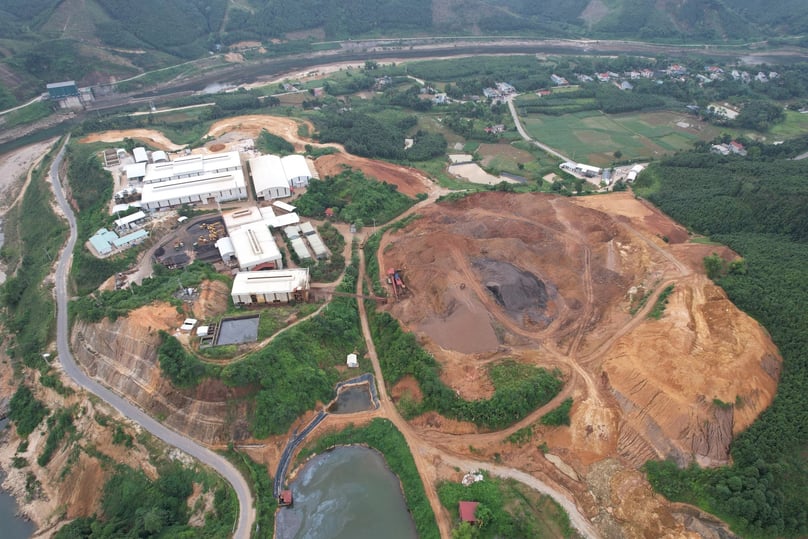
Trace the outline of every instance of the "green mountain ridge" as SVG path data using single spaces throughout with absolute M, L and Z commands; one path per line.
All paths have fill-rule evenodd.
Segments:
M 0 4 L 0 65 L 0 84 L 22 98 L 29 96 L 32 88 L 55 80 L 74 79 L 90 85 L 197 58 L 242 41 L 269 42 L 288 39 L 335 40 L 352 38 L 439 35 L 522 35 L 537 38 L 635 39 L 674 42 L 735 43 L 808 33 L 808 7 L 799 0 L 779 0 L 762 4 L 752 0 L 741 0 L 731 3 L 720 0 L 416 0 L 355 0 L 347 3 L 339 0 L 182 0 L 146 0 L 136 3 L 125 0 L 3 0 Z

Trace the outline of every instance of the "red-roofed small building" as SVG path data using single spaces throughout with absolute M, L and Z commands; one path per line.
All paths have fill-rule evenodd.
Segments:
M 278 504 L 281 506 L 291 506 L 293 503 L 293 496 L 291 490 L 283 490 L 278 497 Z
M 460 518 L 461 522 L 468 522 L 474 524 L 476 523 L 475 513 L 479 502 L 463 501 L 459 501 L 459 510 Z

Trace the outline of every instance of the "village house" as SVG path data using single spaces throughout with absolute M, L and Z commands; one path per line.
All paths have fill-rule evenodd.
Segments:
M 554 84 L 558 86 L 562 86 L 570 84 L 569 83 L 566 78 L 559 76 L 555 74 L 551 74 L 551 79 Z

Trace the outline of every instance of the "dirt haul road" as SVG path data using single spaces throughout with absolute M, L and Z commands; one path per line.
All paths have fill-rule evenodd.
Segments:
M 495 432 L 480 432 L 474 426 L 429 413 L 410 421 L 415 439 L 435 449 L 435 454 L 471 460 L 499 458 L 505 467 L 556 480 L 582 504 L 588 504 L 587 473 L 604 459 L 619 456 L 630 469 L 650 458 L 663 458 L 667 454 L 708 464 L 726 462 L 731 435 L 751 423 L 773 398 L 780 365 L 776 350 L 764 332 L 729 303 L 724 294 L 700 273 L 704 246 L 688 243 L 689 236 L 678 224 L 627 194 L 572 199 L 542 195 L 484 193 L 418 210 L 422 218 L 383 236 L 377 256 L 380 268 L 401 267 L 411 293 L 401 300 L 383 307 L 419 338 L 442 366 L 441 380 L 467 400 L 489 398 L 494 389 L 477 374 L 493 362 L 507 358 L 547 368 L 561 367 L 566 382 L 560 396 L 511 427 Z M 566 396 L 574 397 L 570 428 L 550 429 L 538 425 L 537 419 Z M 553 461 L 530 445 L 518 448 L 506 438 L 521 428 L 530 428 L 533 436 L 549 444 Z M 497 348 L 457 352 L 477 337 L 468 328 L 496 327 Z M 524 281 L 509 283 L 509 272 L 491 272 L 490 267 L 511 267 L 542 282 L 543 299 Z M 745 405 L 729 415 L 719 413 L 700 394 L 730 402 L 740 395 Z M 661 320 L 650 320 L 647 316 L 668 284 L 675 285 Z M 397 397 L 422 398 L 416 381 L 404 379 L 390 390 Z M 547 305 L 542 315 L 520 310 L 509 303 L 523 296 Z M 619 498 L 587 508 L 588 515 L 619 506 Z M 459 316 L 464 324 L 453 327 L 454 337 L 445 335 L 447 322 Z
M 373 367 L 379 391 L 379 398 L 384 417 L 392 421 L 405 438 L 415 462 L 440 530 L 441 537 L 448 538 L 452 536 L 451 531 L 452 524 L 437 495 L 437 476 L 434 469 L 434 461 L 438 460 L 465 470 L 484 469 L 497 476 L 515 479 L 542 493 L 550 496 L 563 506 L 569 515 L 572 525 L 586 537 L 593 538 L 600 537 L 597 532 L 580 512 L 574 502 L 564 495 L 535 478 L 521 471 L 468 459 L 462 459 L 436 449 L 432 444 L 422 439 L 408 422 L 401 417 L 396 406 L 389 397 L 370 329 L 363 301 L 357 301 L 362 331 Z M 360 260 L 359 275 L 357 282 L 357 294 L 362 295 L 362 286 L 365 281 L 365 266 L 364 251 L 359 249 Z M 431 456 L 432 464 L 426 459 Z

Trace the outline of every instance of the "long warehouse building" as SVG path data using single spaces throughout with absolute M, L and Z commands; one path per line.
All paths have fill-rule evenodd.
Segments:
M 203 203 L 224 202 L 247 199 L 248 194 L 240 158 L 238 152 L 228 152 L 220 155 L 184 157 L 173 161 L 148 165 L 142 190 L 141 207 L 147 210 L 153 210 L 191 203 Z
M 274 270 L 263 271 L 241 272 L 235 276 L 231 292 L 233 304 L 240 305 L 301 301 L 307 301 L 310 286 L 309 269 L 298 269 Z
M 250 159 L 249 163 L 251 175 L 257 198 L 267 200 L 290 197 L 292 188 L 306 187 L 313 176 L 304 155 L 290 155 L 281 157 L 274 155 L 265 155 Z

